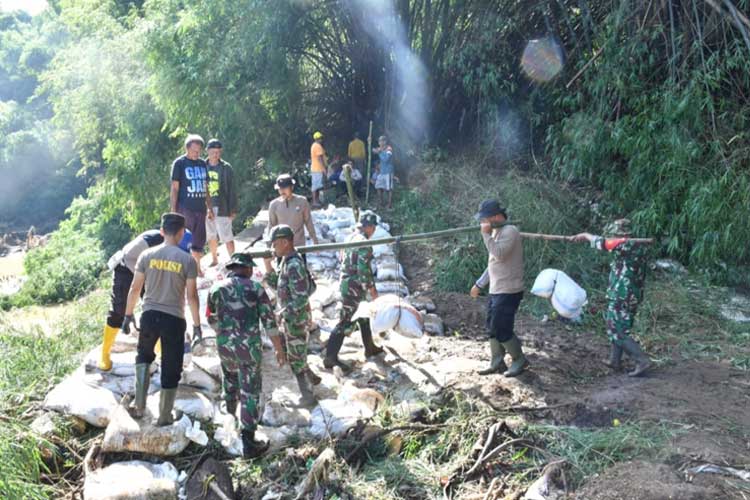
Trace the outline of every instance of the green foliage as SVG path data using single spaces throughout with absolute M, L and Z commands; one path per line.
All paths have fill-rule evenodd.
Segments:
M 41 450 L 52 446 L 35 436 L 29 429 L 29 421 L 23 417 L 31 405 L 79 364 L 84 354 L 99 341 L 101 322 L 107 308 L 107 294 L 97 293 L 69 306 L 59 314 L 61 319 L 50 331 L 42 331 L 39 327 L 30 328 L 19 324 L 16 313 L 0 313 L 0 356 L 3 360 L 0 373 L 0 433 L 0 497 L 10 499 L 46 499 L 54 496 L 53 488 L 40 483 L 41 474 L 47 472 L 41 456 Z

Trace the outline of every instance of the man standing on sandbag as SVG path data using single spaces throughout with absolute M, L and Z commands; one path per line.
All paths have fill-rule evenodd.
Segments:
M 338 323 L 332 332 L 328 341 L 323 365 L 328 369 L 338 366 L 345 372 L 351 371 L 351 367 L 340 360 L 338 354 L 341 348 L 345 337 L 352 332 L 356 323 L 359 327 L 365 351 L 365 357 L 369 358 L 383 353 L 383 349 L 374 344 L 369 318 L 361 318 L 352 323 L 352 318 L 361 302 L 367 299 L 366 295 L 368 290 L 373 300 L 378 297 L 371 266 L 373 255 L 373 247 L 359 247 L 345 250 L 342 262 L 340 281 L 340 291 L 342 298 L 342 304 Z M 360 234 L 356 235 L 351 241 L 363 241 L 371 238 L 377 228 L 377 215 L 370 213 L 365 213 L 360 218 L 357 228 Z
M 268 212 L 269 220 L 267 230 L 269 234 L 274 227 L 281 224 L 290 226 L 294 233 L 294 243 L 296 247 L 305 245 L 305 227 L 314 245 L 318 243 L 316 232 L 312 219 L 310 205 L 305 197 L 293 193 L 295 182 L 290 174 L 282 174 L 277 178 L 275 187 L 280 195 L 270 203 Z
M 254 263 L 249 255 L 236 252 L 225 266 L 229 273 L 226 279 L 214 284 L 209 292 L 207 308 L 208 321 L 217 332 L 217 344 L 222 370 L 222 384 L 227 413 L 235 416 L 238 399 L 241 403 L 240 419 L 244 458 L 256 458 L 268 450 L 268 443 L 254 439 L 259 418 L 258 407 L 262 385 L 261 370 L 262 355 L 261 324 L 274 345 L 277 357 L 280 363 L 284 362 L 284 351 L 276 324 L 272 303 L 261 284 L 251 279 Z
M 638 307 L 643 297 L 646 269 L 646 261 L 642 245 L 628 240 L 631 235 L 631 225 L 629 219 L 618 219 L 608 224 L 604 229 L 604 237 L 583 233 L 570 237 L 572 241 L 589 241 L 592 248 L 613 253 L 613 257 L 610 267 L 609 283 L 606 294 L 608 302 L 605 318 L 608 336 L 611 342 L 610 359 L 604 363 L 616 370 L 620 370 L 623 350 L 636 362 L 635 370 L 627 374 L 631 376 L 640 376 L 651 367 L 651 362 L 638 343 L 630 336 Z
M 507 220 L 506 210 L 496 200 L 485 200 L 481 205 L 475 217 L 481 222 L 481 234 L 489 255 L 487 269 L 472 288 L 470 294 L 474 298 L 479 296 L 481 289 L 489 285 L 489 295 L 487 325 L 490 335 L 491 359 L 490 366 L 486 369 L 479 371 L 480 376 L 496 373 L 502 373 L 507 377 L 515 377 L 522 373 L 529 364 L 523 352 L 521 342 L 514 333 L 515 316 L 523 296 L 523 257 L 522 238 L 516 226 L 508 225 L 493 229 L 492 224 L 501 224 Z M 512 356 L 512 363 L 509 369 L 505 363 L 504 358 L 506 351 Z
M 99 370 L 108 371 L 112 369 L 111 350 L 124 319 L 128 294 L 133 280 L 137 258 L 147 249 L 162 244 L 164 239 L 159 230 L 149 230 L 142 233 L 123 247 L 110 258 L 108 265 L 113 272 L 113 283 L 111 293 L 111 304 L 104 329 L 100 360 L 98 364 Z M 182 250 L 189 253 L 192 237 L 190 232 L 186 230 L 184 235 L 179 245 Z
M 138 341 L 135 371 L 136 375 L 135 401 L 131 408 L 131 415 L 135 418 L 141 418 L 144 414 L 150 379 L 149 367 L 155 358 L 154 348 L 157 341 L 161 340 L 161 384 L 158 426 L 171 425 L 174 419 L 172 411 L 182 370 L 185 340 L 186 322 L 184 318 L 184 307 L 186 291 L 193 322 L 193 338 L 201 338 L 198 294 L 196 285 L 197 273 L 197 261 L 178 247 L 185 233 L 185 217 L 178 213 L 164 213 L 161 222 L 161 233 L 164 238 L 163 244 L 143 252 L 136 263 L 136 270 L 129 294 L 122 330 L 127 332 L 133 320 L 133 313 L 142 289 L 145 285 L 141 330 Z
M 278 272 L 273 270 L 270 259 L 264 259 L 267 282 L 276 289 L 278 312 L 284 332 L 284 348 L 285 356 L 279 357 L 280 362 L 288 360 L 299 386 L 303 406 L 313 406 L 317 402 L 310 386 L 319 384 L 322 380 L 308 367 L 307 360 L 309 333 L 308 329 L 311 317 L 309 298 L 314 292 L 315 285 L 300 255 L 296 250 L 294 244 L 294 231 L 287 225 L 277 225 L 271 232 L 270 238 L 275 256 L 280 259 Z

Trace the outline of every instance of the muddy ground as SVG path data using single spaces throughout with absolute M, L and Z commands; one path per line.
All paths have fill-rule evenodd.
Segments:
M 443 383 L 477 396 L 495 408 L 520 407 L 548 407 L 544 410 L 522 412 L 526 421 L 589 428 L 606 428 L 621 422 L 644 422 L 665 424 L 676 430 L 665 451 L 664 463 L 629 462 L 615 465 L 597 477 L 589 478 L 578 491 L 577 499 L 687 499 L 750 498 L 745 482 L 714 474 L 698 474 L 688 482 L 685 470 L 695 464 L 712 463 L 747 470 L 750 466 L 750 383 L 746 372 L 732 369 L 729 363 L 691 361 L 677 357 L 657 366 L 645 377 L 633 379 L 623 372 L 613 372 L 601 362 L 608 356 L 608 343 L 603 333 L 557 321 L 543 321 L 522 313 L 517 319 L 516 330 L 524 345 L 532 368 L 515 380 L 500 376 L 480 377 L 472 370 L 486 363 L 489 356 L 484 327 L 486 298 L 472 299 L 467 294 L 431 292 L 437 311 L 445 322 L 447 336 L 430 338 L 430 358 L 425 364 Z M 434 290 L 430 262 L 406 248 L 401 255 L 413 291 Z M 451 371 L 440 370 L 450 365 Z

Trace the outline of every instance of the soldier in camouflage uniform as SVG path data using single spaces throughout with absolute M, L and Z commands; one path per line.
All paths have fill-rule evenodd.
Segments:
M 606 364 L 615 370 L 620 368 L 623 349 L 635 361 L 636 366 L 629 376 L 639 376 L 650 368 L 651 363 L 637 342 L 630 336 L 638 306 L 642 300 L 646 269 L 646 261 L 642 244 L 629 241 L 630 232 L 630 221 L 626 219 L 619 219 L 607 225 L 604 230 L 605 237 L 584 233 L 571 237 L 575 241 L 588 241 L 595 249 L 612 252 L 614 257 L 611 263 L 609 281 L 607 292 L 608 307 L 605 316 L 608 337 L 612 343 L 610 357 Z
M 353 331 L 356 323 L 351 321 L 360 303 L 366 299 L 367 290 L 374 300 L 378 295 L 375 285 L 371 265 L 373 254 L 372 247 L 361 247 L 345 250 L 343 255 L 340 282 L 340 290 L 342 298 L 342 306 L 340 312 L 339 322 L 332 332 L 328 341 L 324 366 L 329 369 L 339 365 L 344 372 L 349 372 L 351 367 L 339 360 L 338 355 L 343 343 L 344 337 Z M 371 357 L 381 354 L 383 350 L 374 344 L 369 319 L 360 317 L 356 322 L 359 327 L 365 351 L 365 357 Z M 377 226 L 377 217 L 371 213 L 362 214 L 358 226 L 359 234 L 351 241 L 359 241 L 370 239 Z
M 227 412 L 232 415 L 236 414 L 238 397 L 241 403 L 240 420 L 243 445 L 243 455 L 247 458 L 255 458 L 268 449 L 268 443 L 255 440 L 255 431 L 259 420 L 258 407 L 262 384 L 261 372 L 262 348 L 260 323 L 271 339 L 278 339 L 279 335 L 273 312 L 273 305 L 261 284 L 251 279 L 254 262 L 248 254 L 236 253 L 226 265 L 229 272 L 227 278 L 213 285 L 208 295 L 207 319 L 216 332 L 218 349 L 223 374 L 222 383 Z
M 280 260 L 278 272 L 273 271 L 270 259 L 265 260 L 267 282 L 277 290 L 278 313 L 284 332 L 284 344 L 286 357 L 297 380 L 301 392 L 303 405 L 310 406 L 315 404 L 316 400 L 309 384 L 316 385 L 322 380 L 308 367 L 307 360 L 309 332 L 308 328 L 311 317 L 309 297 L 314 291 L 314 283 L 300 255 L 296 250 L 293 243 L 294 233 L 290 226 L 278 225 L 272 229 L 270 238 L 274 253 Z

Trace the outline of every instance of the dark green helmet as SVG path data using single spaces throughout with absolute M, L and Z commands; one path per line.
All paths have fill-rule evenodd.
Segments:
M 236 253 L 231 256 L 230 261 L 224 266 L 228 269 L 235 267 L 254 267 L 255 263 L 250 255 L 245 253 Z
M 294 236 L 294 232 L 290 226 L 283 224 L 281 224 L 274 227 L 271 232 L 270 237 L 271 242 L 275 241 L 282 238 L 293 240 Z

